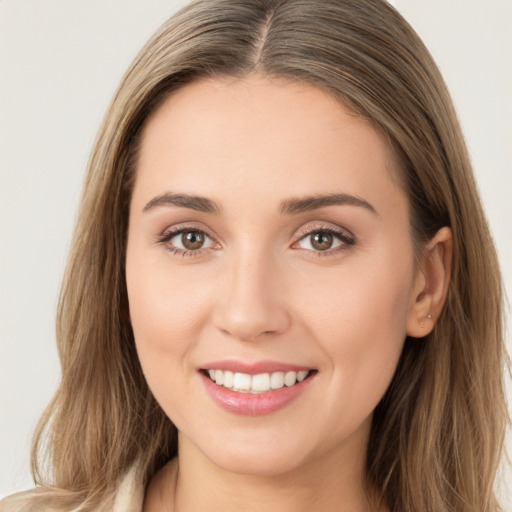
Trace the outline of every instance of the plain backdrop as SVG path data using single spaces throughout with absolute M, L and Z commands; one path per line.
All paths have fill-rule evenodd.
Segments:
M 29 470 L 30 439 L 34 426 L 58 382 L 59 370 L 54 337 L 54 320 L 56 303 L 88 154 L 104 112 L 124 71 L 141 46 L 166 18 L 186 2 L 171 0 L 0 0 L 0 496 L 32 486 Z M 444 75 L 453 96 L 467 140 L 484 203 L 497 244 L 508 296 L 512 287 L 512 0 L 396 0 L 392 2 L 420 34 L 433 54 Z M 512 483 L 512 470 L 505 466 L 500 481 Z M 502 488 L 504 510 L 512 510 L 512 500 Z M 512 396 L 509 378 L 508 397 Z

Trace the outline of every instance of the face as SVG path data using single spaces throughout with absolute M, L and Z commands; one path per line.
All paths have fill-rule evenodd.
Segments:
M 289 471 L 332 454 L 363 459 L 373 410 L 389 386 L 402 349 L 415 281 L 414 262 L 407 199 L 397 180 L 398 167 L 386 140 L 367 122 L 318 89 L 297 83 L 252 77 L 241 80 L 202 80 L 175 92 L 150 118 L 144 129 L 130 211 L 126 271 L 131 321 L 141 365 L 154 396 L 179 430 L 180 445 L 189 445 L 216 465 L 234 471 L 259 474 Z

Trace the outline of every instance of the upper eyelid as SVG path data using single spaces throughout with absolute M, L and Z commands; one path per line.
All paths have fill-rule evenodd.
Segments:
M 341 235 L 346 235 L 354 240 L 356 238 L 353 233 L 349 230 L 340 226 L 328 223 L 324 224 L 318 223 L 312 226 L 300 228 L 295 232 L 295 237 L 299 240 L 315 232 L 322 231 L 322 230 L 327 231 L 334 233 L 338 233 Z
M 176 235 L 183 232 L 190 231 L 195 231 L 203 233 L 214 240 L 218 241 L 218 237 L 212 234 L 211 230 L 203 226 L 199 226 L 192 223 L 188 223 L 180 223 L 176 225 L 169 226 L 162 230 L 158 236 L 160 238 L 170 235 Z

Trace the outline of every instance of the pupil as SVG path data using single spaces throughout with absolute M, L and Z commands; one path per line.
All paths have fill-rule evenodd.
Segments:
M 328 233 L 316 233 L 312 235 L 311 240 L 312 245 L 316 250 L 324 251 L 332 247 L 333 240 L 333 236 Z
M 187 232 L 182 234 L 182 240 L 183 246 L 187 249 L 191 250 L 195 250 L 200 249 L 204 242 L 204 235 L 199 232 Z

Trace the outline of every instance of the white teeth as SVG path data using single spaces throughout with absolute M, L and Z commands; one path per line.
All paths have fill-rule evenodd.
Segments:
M 284 377 L 284 384 L 288 387 L 292 386 L 296 383 L 296 379 L 297 375 L 295 371 L 290 371 L 286 373 Z
M 254 391 L 268 391 L 270 388 L 270 375 L 267 373 L 263 374 L 253 375 L 252 380 L 251 389 Z
M 251 376 L 247 374 L 239 373 L 235 373 L 234 376 L 233 383 L 233 387 L 238 389 L 241 390 L 250 390 L 251 388 Z M 217 370 L 218 373 L 221 370 Z
M 307 376 L 309 372 L 307 370 L 304 370 L 297 372 L 297 380 L 298 382 L 302 382 Z
M 276 372 L 271 375 L 270 382 L 271 389 L 279 389 L 283 387 L 284 385 L 284 373 L 282 372 Z
M 255 394 L 283 388 L 285 386 L 289 387 L 294 385 L 298 382 L 302 382 L 310 373 L 309 370 L 281 372 L 265 373 L 254 375 L 228 371 L 210 369 L 207 370 L 211 380 L 220 385 L 238 392 Z
M 224 374 L 224 381 L 223 383 L 224 387 L 228 388 L 232 388 L 234 384 L 234 373 L 230 371 L 225 371 Z

